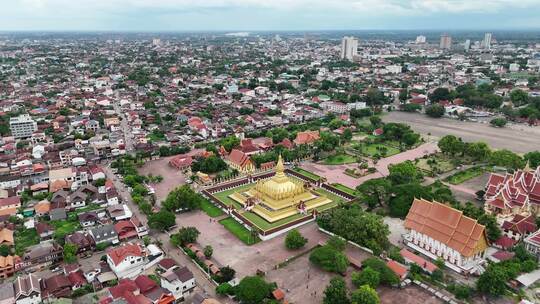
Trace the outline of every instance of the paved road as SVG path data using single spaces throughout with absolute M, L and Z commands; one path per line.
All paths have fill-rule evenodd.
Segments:
M 197 284 L 201 291 L 211 297 L 216 298 L 215 289 L 215 285 L 209 281 L 209 280 L 201 270 L 194 265 L 192 261 L 177 248 L 175 248 L 170 244 L 169 237 L 166 233 L 162 233 L 151 229 L 150 233 L 150 237 L 159 240 L 163 244 L 162 248 L 167 255 L 172 258 L 180 264 L 188 267 L 194 276 Z M 115 187 L 116 187 L 123 202 L 127 203 L 133 214 L 137 216 L 143 223 L 147 223 L 146 215 L 140 212 L 139 208 L 134 204 L 128 191 L 124 184 L 119 180 L 116 177 L 112 172 L 109 166 L 104 166 L 104 170 L 108 179 L 113 180 Z M 227 299 L 220 298 L 221 303 L 234 303 Z
M 130 126 L 129 125 L 127 119 L 127 117 L 122 110 L 118 102 L 114 102 L 113 105 L 114 109 L 116 112 L 122 119 L 120 123 L 120 127 L 124 135 L 125 148 L 127 152 L 129 152 L 133 151 L 134 144 Z
M 497 149 L 508 149 L 518 153 L 524 153 L 537 150 L 540 150 L 540 127 L 531 127 L 519 124 L 508 125 L 506 128 L 496 128 L 484 123 L 463 121 L 444 118 L 434 119 L 422 114 L 393 111 L 382 117 L 385 122 L 400 122 L 408 124 L 416 131 L 423 134 L 430 134 L 436 137 L 441 137 L 450 134 L 460 137 L 465 141 L 482 141 Z

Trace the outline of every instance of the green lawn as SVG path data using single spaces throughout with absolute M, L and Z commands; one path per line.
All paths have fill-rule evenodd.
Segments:
M 377 154 L 381 156 L 382 157 L 386 157 L 394 155 L 400 153 L 400 150 L 394 147 L 389 146 L 381 144 L 363 144 L 361 147 L 361 152 L 365 155 L 372 157 Z M 386 153 L 382 152 L 386 151 Z
M 295 168 L 292 170 L 303 175 L 307 177 L 311 178 L 315 180 L 319 180 L 321 177 L 315 174 L 301 168 Z
M 483 173 L 487 171 L 482 167 L 473 167 L 462 171 L 460 171 L 446 178 L 445 181 L 449 182 L 451 184 L 455 185 L 460 184 L 466 181 L 479 176 L 483 174 Z
M 215 196 L 215 197 L 228 206 L 233 205 L 238 209 L 241 209 L 242 207 L 239 203 L 235 201 L 228 197 L 228 196 L 232 194 L 232 193 L 245 191 L 252 187 L 255 184 L 251 183 L 224 191 L 212 194 Z
M 17 255 L 22 256 L 24 253 L 27 247 L 34 245 L 40 244 L 40 239 L 37 233 L 36 229 L 32 228 L 33 229 L 28 229 L 22 228 L 24 229 L 19 229 L 15 231 L 14 239 L 15 245 L 15 250 Z
M 74 211 L 74 213 L 78 214 L 90 211 L 98 210 L 99 209 L 104 209 L 97 204 L 88 204 L 88 205 L 82 208 L 79 208 Z
M 455 167 L 450 161 L 442 157 L 434 156 L 431 157 L 418 159 L 416 166 L 423 171 L 427 172 L 431 172 L 436 168 L 438 172 L 444 173 L 453 170 Z
M 252 245 L 260 241 L 261 240 L 257 237 L 252 235 L 251 232 L 242 225 L 236 221 L 232 218 L 229 217 L 218 222 L 221 224 L 229 231 L 232 233 L 239 239 L 243 242 L 248 245 Z
M 332 186 L 351 195 L 355 195 L 356 193 L 355 189 L 350 188 L 344 185 L 337 183 L 333 183 Z
M 55 229 L 54 236 L 53 234 L 54 238 L 63 238 L 67 235 L 71 234 L 76 231 L 80 228 L 80 223 L 77 221 L 62 220 L 60 221 L 51 221 L 50 223 Z
M 208 216 L 213 217 L 217 217 L 223 215 L 224 213 L 220 208 L 214 205 L 207 200 L 205 199 L 203 199 L 201 205 L 201 210 L 203 210 Z
M 329 165 L 336 165 L 354 163 L 356 162 L 356 158 L 352 156 L 345 154 L 337 154 L 329 156 L 325 159 L 324 160 L 324 164 Z

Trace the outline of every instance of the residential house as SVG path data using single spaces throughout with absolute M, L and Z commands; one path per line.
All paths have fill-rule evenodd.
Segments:
M 40 237 L 41 240 L 44 240 L 51 239 L 54 233 L 54 227 L 53 227 L 47 223 L 43 222 L 40 222 L 35 225 L 35 227 L 37 232 Z
M 20 262 L 20 257 L 15 255 L 16 256 L 9 255 L 5 257 L 1 256 L 0 257 L 0 278 L 7 278 L 12 276 L 15 272 L 15 270 L 16 264 Z
M 114 226 L 110 224 L 106 225 L 104 225 L 92 228 L 89 232 L 94 240 L 96 244 L 106 243 L 110 243 L 117 244 L 118 242 L 118 236 L 115 230 L 114 231 Z
M 195 280 L 193 274 L 186 266 L 182 267 L 176 266 L 169 269 L 164 272 L 165 273 L 160 274 L 161 278 L 161 286 L 169 290 L 173 295 L 176 300 L 180 300 L 184 299 L 185 294 L 190 293 L 194 289 L 195 285 Z
M 0 199 L 0 215 L 9 215 L 11 216 L 16 214 L 18 210 L 21 206 L 21 201 L 19 196 L 13 196 L 9 197 Z
M 486 236 L 485 227 L 481 225 L 475 220 L 464 215 L 462 211 L 450 207 L 444 204 L 420 199 L 415 199 L 406 218 L 404 223 L 407 233 L 404 237 L 405 244 L 415 250 L 435 260 L 440 257 L 444 259 L 448 267 L 455 271 L 462 273 L 482 273 L 483 271 L 485 252 L 488 247 L 488 241 Z
M 60 274 L 54 275 L 48 278 L 41 281 L 41 289 L 43 290 L 42 299 L 57 298 L 66 298 L 70 296 L 72 291 L 72 287 L 71 283 L 68 278 L 62 273 Z
M 66 243 L 76 244 L 77 248 L 77 254 L 80 254 L 88 251 L 91 252 L 95 250 L 95 246 L 96 244 L 92 236 L 88 233 L 78 232 L 74 232 L 73 234 L 66 236 L 66 240 L 65 238 Z
M 130 218 L 130 222 L 132 223 L 135 228 L 139 238 L 142 238 L 143 236 L 148 235 L 148 227 L 140 221 L 136 215 L 134 215 Z
M 0 231 L 0 245 L 14 246 L 14 242 L 13 231 L 7 228 L 1 228 Z
M 152 304 L 170 304 L 175 302 L 175 298 L 170 291 L 166 289 L 161 287 L 155 282 L 146 275 L 139 275 L 134 281 L 139 289 L 140 293 L 150 300 Z
M 16 264 L 16 270 L 23 270 L 30 272 L 40 270 L 50 266 L 59 262 L 62 258 L 63 254 L 63 248 L 56 243 L 52 241 L 45 242 L 41 242 L 40 244 L 28 247 L 22 257 L 19 263 Z
M 144 271 L 146 263 L 146 253 L 140 244 L 131 244 L 130 243 L 117 247 L 107 249 L 107 262 L 112 270 L 118 278 L 131 278 L 135 277 Z
M 123 241 L 138 237 L 138 234 L 136 229 L 132 222 L 129 220 L 121 220 L 114 224 L 114 228 L 117 234 L 120 241 Z
M 54 208 L 56 209 L 52 209 L 49 213 L 50 220 L 53 221 L 63 220 L 67 219 L 67 214 L 65 209 L 63 208 Z
M 15 304 L 39 304 L 42 302 L 41 293 L 40 283 L 38 278 L 32 274 L 18 276 L 13 284 L 15 296 Z
M 82 227 L 85 228 L 93 226 L 100 221 L 97 213 L 93 211 L 90 211 L 88 212 L 81 213 L 78 215 L 78 219 Z
M 131 218 L 132 214 L 131 210 L 129 208 L 126 204 L 119 204 L 111 206 L 107 207 L 107 212 L 112 219 L 116 221 L 118 221 Z

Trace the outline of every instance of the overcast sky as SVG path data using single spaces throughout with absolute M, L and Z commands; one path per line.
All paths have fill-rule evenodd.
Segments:
M 469 29 L 540 29 L 540 0 L 0 0 L 0 31 L 25 30 L 76 30 L 145 31 L 241 30 L 310 30 L 399 29 L 432 29 L 436 30 Z

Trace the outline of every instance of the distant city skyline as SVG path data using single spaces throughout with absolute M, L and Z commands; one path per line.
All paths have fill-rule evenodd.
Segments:
M 243 30 L 247 31 L 276 30 L 396 30 L 400 29 L 415 30 L 429 29 L 434 30 L 514 30 L 540 29 L 540 20 L 537 16 L 540 0 L 523 0 L 518 2 L 510 0 L 338 0 L 331 1 L 321 0 L 160 0 L 146 1 L 142 0 L 11 0 L 2 2 L 0 12 L 0 31 L 196 31 Z

